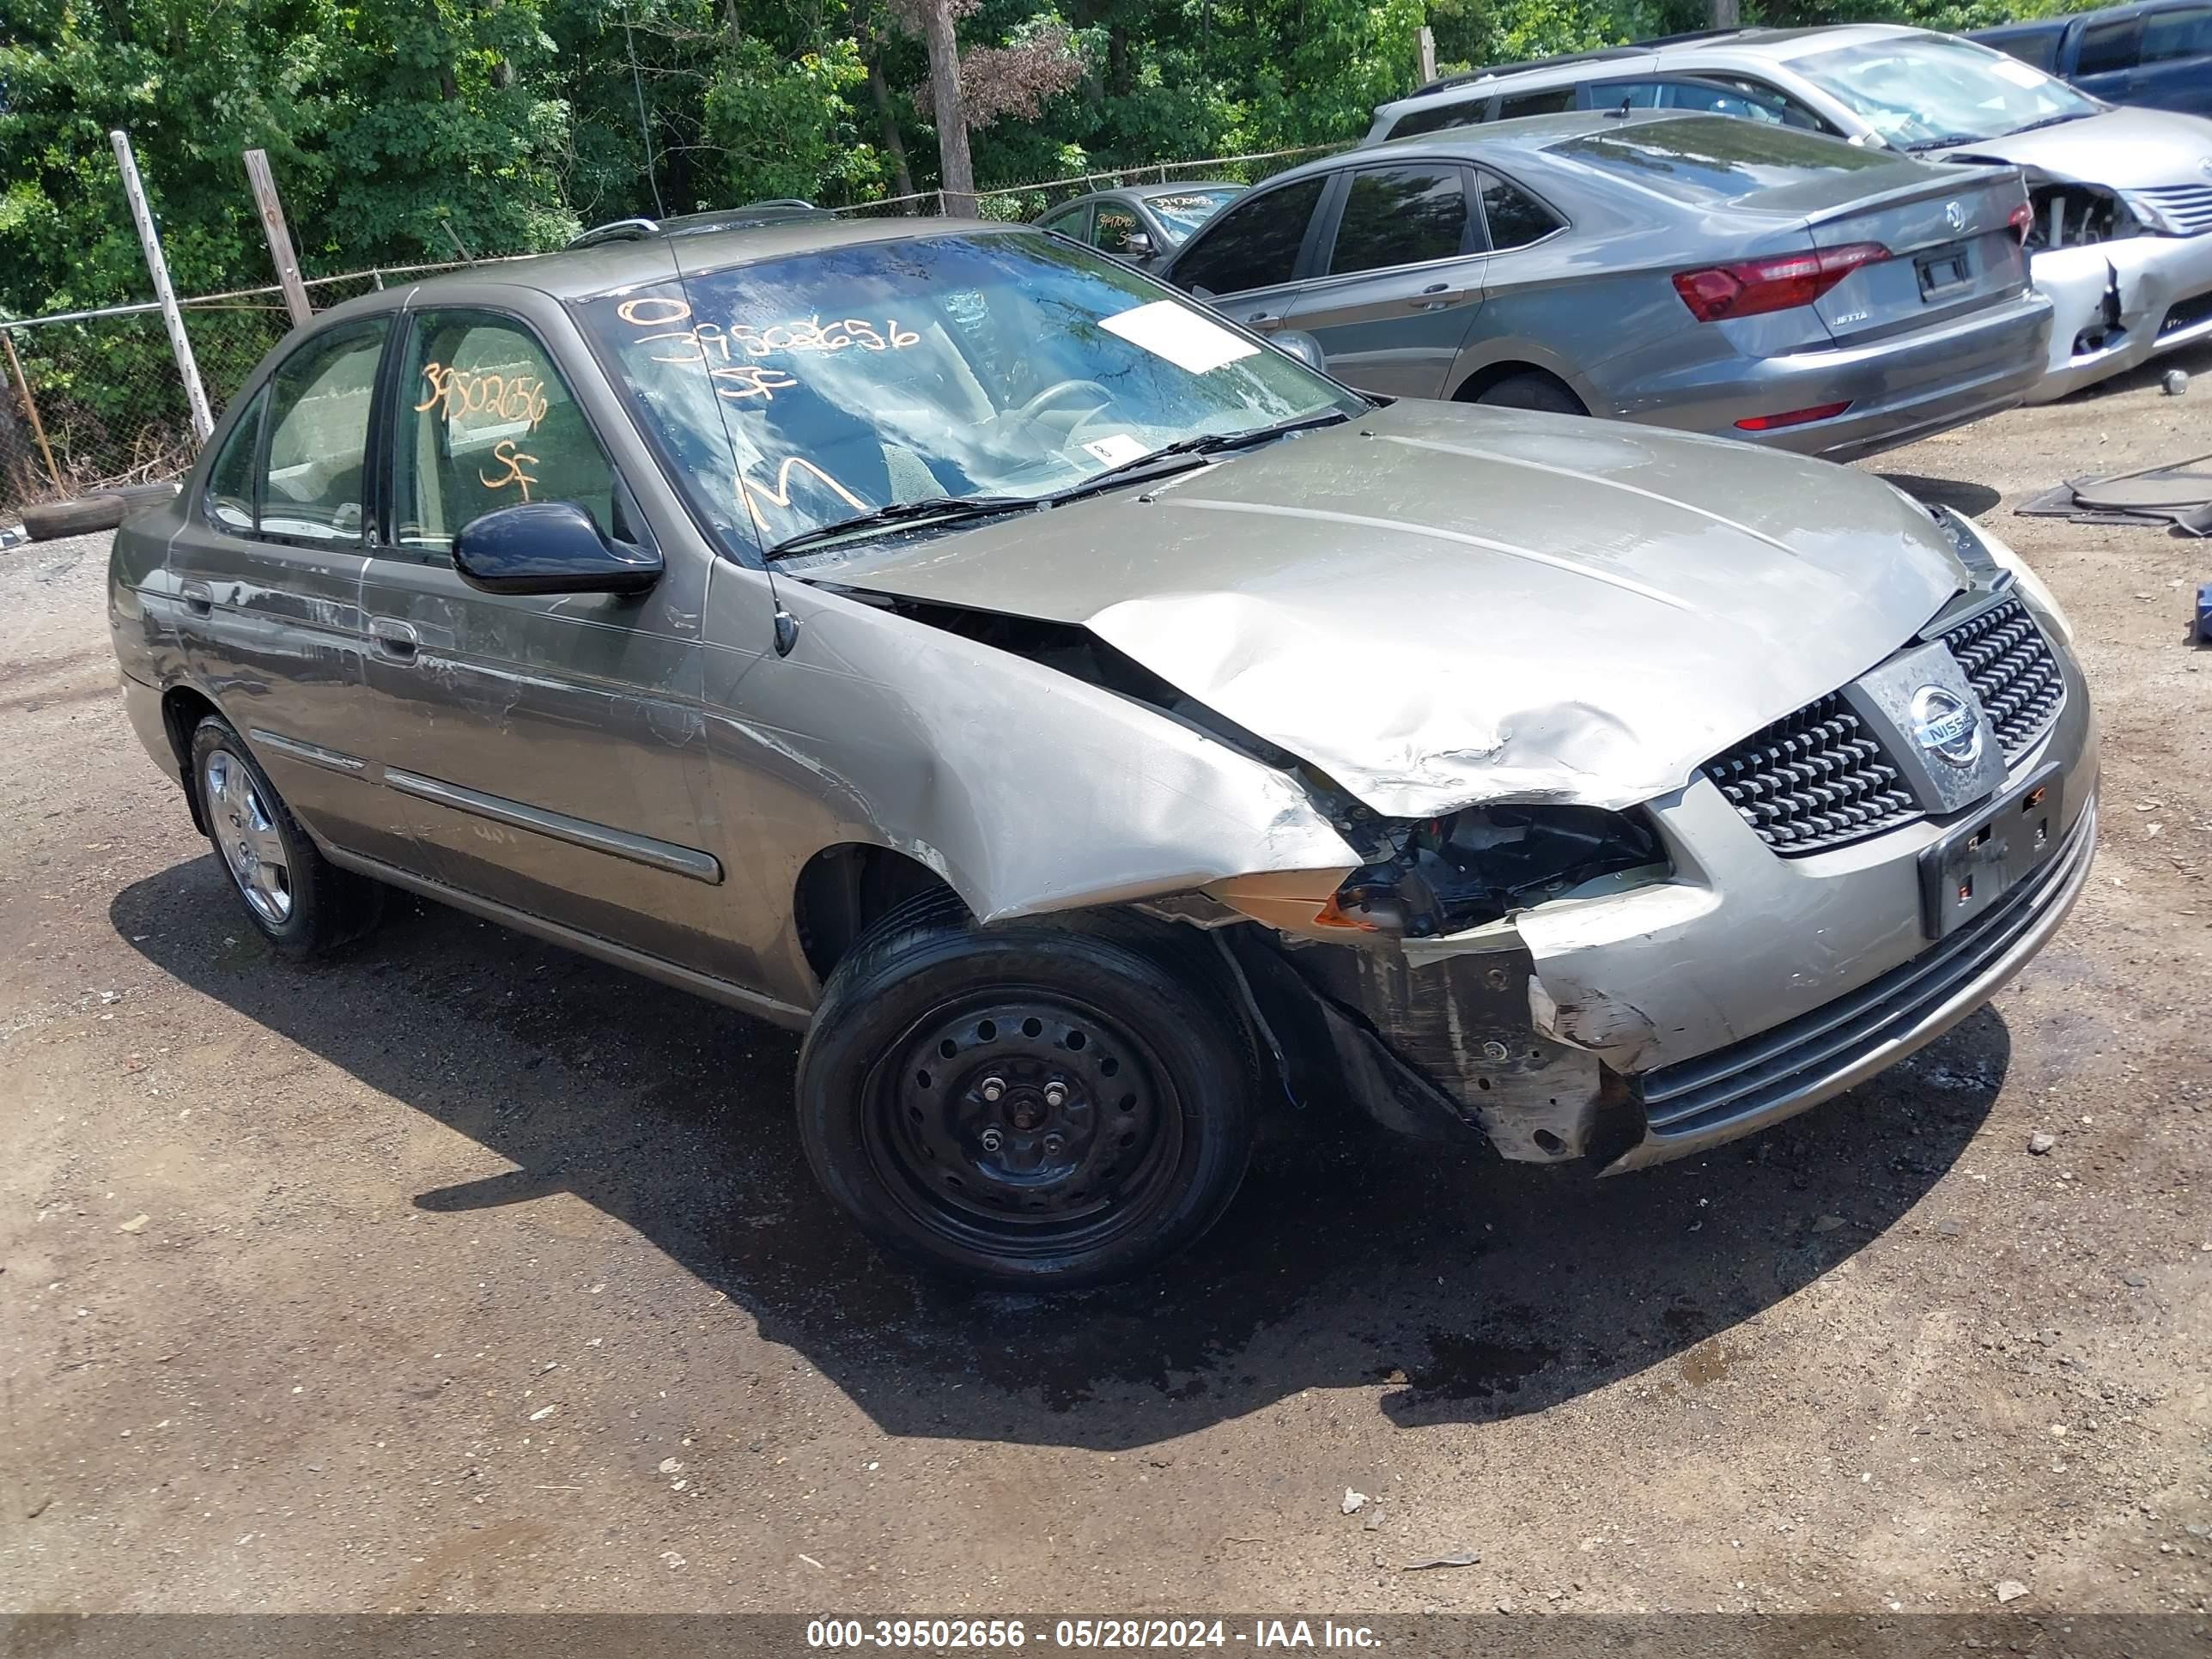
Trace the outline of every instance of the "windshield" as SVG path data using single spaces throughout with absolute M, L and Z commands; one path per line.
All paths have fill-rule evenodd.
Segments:
M 1169 446 L 1209 434 L 1237 434 L 1330 412 L 1355 413 L 1367 405 L 1284 354 L 1260 347 L 1162 286 L 1089 250 L 1030 231 L 959 234 L 857 245 L 636 286 L 580 303 L 579 315 L 632 394 L 678 479 L 735 550 L 772 547 L 823 526 L 903 502 L 1044 498 Z
M 1958 40 L 1911 36 L 1841 48 L 1796 58 L 1793 68 L 1866 120 L 1885 140 L 1900 148 L 1933 147 L 1999 137 L 2036 124 L 2096 113 L 2102 106 L 2037 69 L 1981 46 Z
M 1242 192 L 1243 186 L 1223 185 L 1190 190 L 1145 198 L 1145 205 L 1163 228 L 1170 246 L 1178 246 L 1226 204 Z

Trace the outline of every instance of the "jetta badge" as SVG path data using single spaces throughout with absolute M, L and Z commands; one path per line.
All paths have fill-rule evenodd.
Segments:
M 1947 204 L 1943 210 L 1944 220 L 1954 232 L 1963 232 L 1966 225 L 1966 216 L 1960 204 L 1955 200 Z
M 1923 750 L 1960 768 L 1972 766 L 1980 756 L 1982 742 L 1981 725 L 1978 712 L 1943 687 L 1925 684 L 1915 693 L 1911 704 L 1911 735 Z

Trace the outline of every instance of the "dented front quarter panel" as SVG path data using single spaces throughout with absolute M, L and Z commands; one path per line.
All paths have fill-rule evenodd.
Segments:
M 2212 232 L 2188 238 L 2147 234 L 2040 252 L 2031 258 L 2032 281 L 2054 303 L 2049 372 L 2029 395 L 2030 403 L 2049 402 L 2179 347 L 2212 337 L 2212 319 L 2161 336 L 2159 331 L 2171 305 L 2212 289 Z M 2116 315 L 2118 326 L 2105 345 L 2076 353 L 2074 343 L 2085 331 L 2109 329 Z
M 1285 774 L 1152 709 L 1009 653 L 803 581 L 779 580 L 776 595 L 797 623 L 797 644 L 787 658 L 766 649 L 768 593 L 759 572 L 718 568 L 709 617 L 709 738 L 726 779 L 744 781 L 742 798 L 725 799 L 724 811 L 739 820 L 768 914 L 787 915 L 800 869 L 817 848 L 841 844 L 882 845 L 939 873 L 985 921 L 1194 890 L 1229 877 L 1289 870 L 1347 871 L 1361 860 L 1297 784 Z M 817 994 L 795 945 L 787 941 L 777 994 L 809 1006 Z
M 1711 754 L 1866 670 L 1927 621 L 1963 582 L 1963 571 L 1934 523 L 1875 478 L 1735 443 L 1609 422 L 1409 400 L 1173 480 L 854 559 L 837 580 L 885 593 L 1082 626 L 1210 708 L 1310 763 L 1379 814 L 1419 818 L 1497 799 L 1621 807 L 1680 787 Z

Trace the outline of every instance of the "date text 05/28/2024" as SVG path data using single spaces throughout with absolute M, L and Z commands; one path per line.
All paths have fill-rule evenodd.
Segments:
M 1378 1635 L 1364 1625 L 1340 1624 L 1328 1619 L 1256 1619 L 1242 1626 L 1220 1618 L 1132 1618 L 990 1619 L 939 1618 L 883 1620 L 816 1619 L 807 1624 L 808 1647 L 830 1650 L 951 1650 L 1021 1649 L 1031 1644 L 1059 1650 L 1182 1650 L 1231 1648 L 1373 1650 L 1382 1645 Z

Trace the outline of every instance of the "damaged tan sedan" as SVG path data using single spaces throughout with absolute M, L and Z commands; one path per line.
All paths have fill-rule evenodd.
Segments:
M 292 337 L 235 400 L 182 495 L 118 534 L 110 604 L 129 713 L 228 868 L 248 918 L 281 951 L 306 954 L 364 932 L 387 885 L 423 894 L 808 1032 L 797 1083 L 804 1146 L 830 1194 L 882 1243 L 974 1280 L 1042 1289 L 1095 1283 L 1145 1267 L 1197 1237 L 1231 1201 L 1261 1112 L 1353 1106 L 1410 1133 L 1486 1137 L 1506 1158 L 1626 1170 L 1749 1132 L 1850 1086 L 1963 1018 L 2045 943 L 2087 876 L 2095 825 L 2096 728 L 2062 616 L 2031 574 L 1983 530 L 1843 468 L 1656 429 L 1492 408 L 1365 399 L 1122 265 L 1029 228 L 893 220 L 674 235 L 638 222 L 570 253 L 366 296 Z

